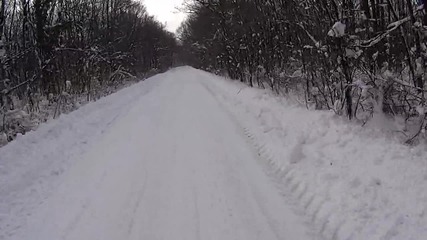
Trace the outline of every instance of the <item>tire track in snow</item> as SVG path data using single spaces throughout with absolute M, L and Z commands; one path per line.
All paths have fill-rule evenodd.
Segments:
M 137 199 L 133 208 L 132 209 L 132 215 L 130 223 L 127 231 L 128 237 L 129 240 L 133 231 L 135 223 L 136 215 L 137 212 L 140 207 L 140 206 L 145 195 L 147 183 L 148 175 L 146 168 L 144 171 L 144 180 L 141 188 L 138 194 Z
M 254 132 L 249 126 L 245 126 L 229 108 L 223 103 L 233 101 L 222 95 L 220 90 L 208 83 L 208 80 L 202 82 L 203 85 L 207 90 L 217 101 L 220 105 L 222 109 L 230 118 L 246 139 L 248 143 L 252 148 L 260 164 L 264 171 L 269 177 L 284 198 L 284 204 L 292 205 L 295 213 L 306 218 L 306 224 L 311 227 L 318 237 L 319 240 L 337 240 L 340 229 L 343 224 L 343 222 L 336 226 L 330 226 L 328 218 L 318 218 L 319 212 L 326 206 L 327 200 L 313 194 L 309 195 L 308 186 L 296 178 L 295 171 L 289 167 L 285 169 L 281 169 L 276 163 L 275 157 L 266 144 L 259 140 Z M 327 213 L 328 217 L 332 215 L 332 213 Z M 221 94 L 221 98 L 219 97 L 217 93 Z M 315 202 L 319 204 L 314 206 Z M 273 129 L 268 130 L 273 132 Z M 212 88 L 215 88 L 215 92 Z M 308 202 L 305 204 L 302 202 Z M 303 200 L 308 199 L 308 201 Z
M 67 170 L 61 185 L 44 205 L 34 209 L 34 215 L 27 220 L 28 224 L 11 239 L 157 239 L 183 239 L 190 240 L 213 239 L 313 239 L 303 221 L 287 206 L 257 162 L 256 151 L 247 141 L 243 129 L 222 104 L 203 87 L 196 70 L 184 69 L 178 73 L 167 76 L 162 81 L 162 87 L 131 104 L 129 112 L 110 127 L 98 142 Z M 130 96 L 122 96 L 124 101 Z
M 255 135 L 251 132 L 249 128 L 243 126 L 241 122 L 237 118 L 224 104 L 206 82 L 208 81 L 201 81 L 203 86 L 217 102 L 221 109 L 230 119 L 234 124 L 248 144 L 253 151 L 253 154 L 258 161 L 261 166 L 263 170 L 273 182 L 276 188 L 284 198 L 284 204 L 290 204 L 297 207 L 297 204 L 289 202 L 288 197 L 289 197 L 288 190 L 283 188 L 284 185 L 278 181 L 276 174 L 272 172 L 281 172 L 276 168 L 272 167 L 274 162 L 274 157 L 268 154 L 268 150 L 264 144 L 260 144 Z M 259 208 L 264 215 L 267 222 L 273 232 L 278 240 L 281 239 L 278 233 L 278 228 L 281 226 L 276 226 L 275 223 L 271 222 L 265 213 L 264 206 L 261 202 L 259 195 L 254 192 L 254 188 L 251 188 L 253 196 L 257 203 Z M 295 209 L 293 209 L 295 213 L 299 215 L 299 216 L 303 215 Z M 315 238 L 319 240 L 329 239 L 321 237 L 323 238 Z M 306 225 L 311 227 L 311 222 Z
M 193 200 L 195 212 L 196 230 L 196 235 L 197 239 L 202 239 L 201 236 L 201 228 L 200 217 L 200 213 L 198 203 L 198 197 L 195 186 L 194 185 L 192 189 L 193 195 Z

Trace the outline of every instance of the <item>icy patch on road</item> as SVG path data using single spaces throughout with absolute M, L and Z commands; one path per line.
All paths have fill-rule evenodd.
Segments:
M 246 129 L 246 133 L 265 161 L 269 163 L 275 176 L 288 190 L 299 207 L 308 214 L 320 233 L 327 239 L 400 239 L 408 240 L 423 239 L 427 234 L 427 192 L 427 150 L 425 146 L 411 148 L 403 145 L 396 139 L 387 137 L 382 131 L 367 127 L 363 127 L 344 121 L 331 112 L 323 111 L 309 111 L 267 91 L 247 87 L 243 84 L 223 79 L 206 73 L 207 84 L 221 101 Z

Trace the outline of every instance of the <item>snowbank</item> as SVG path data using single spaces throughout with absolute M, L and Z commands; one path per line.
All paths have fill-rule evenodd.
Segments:
M 266 90 L 250 88 L 243 84 L 216 77 L 214 81 L 206 81 L 209 87 L 243 127 L 251 142 L 257 148 L 261 158 L 267 162 L 273 178 L 280 182 L 280 187 L 285 187 L 296 205 L 308 215 L 321 235 L 327 239 L 405 239 L 424 239 L 427 234 L 427 150 L 425 145 L 412 148 L 402 145 L 397 138 L 393 138 L 374 128 L 362 127 L 341 119 L 331 112 L 323 111 L 310 111 L 273 94 Z

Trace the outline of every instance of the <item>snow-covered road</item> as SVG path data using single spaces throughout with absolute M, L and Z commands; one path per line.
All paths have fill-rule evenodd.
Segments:
M 268 240 L 272 239 L 291 240 L 315 239 L 302 216 L 298 216 L 285 200 L 258 162 L 258 154 L 249 144 L 237 121 L 222 106 L 209 89 L 210 82 L 201 72 L 188 68 L 179 68 L 157 76 L 84 107 L 71 114 L 44 126 L 0 150 L 0 181 L 4 181 L 0 187 L 0 239 L 65 240 L 116 240 L 120 239 L 173 240 L 224 240 L 231 239 L 246 240 L 257 239 Z M 54 139 L 39 138 L 54 134 Z M 30 164 L 32 158 L 39 162 Z

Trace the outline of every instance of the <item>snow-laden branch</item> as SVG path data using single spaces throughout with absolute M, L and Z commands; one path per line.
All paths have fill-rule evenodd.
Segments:
M 405 82 L 401 80 L 391 76 L 387 77 L 387 79 L 384 78 L 377 75 L 372 74 L 368 74 L 372 77 L 378 80 L 385 82 L 391 81 L 400 85 L 414 89 L 418 91 L 427 92 L 427 90 L 422 89 L 418 87 L 416 87 L 407 82 Z
M 3 95 L 8 95 L 14 91 L 20 88 L 21 87 L 25 86 L 30 83 L 34 82 L 36 79 L 36 75 L 35 73 L 32 77 L 32 78 L 29 79 L 10 88 L 5 89 L 0 92 Z
M 137 77 L 128 72 L 121 69 L 121 67 L 118 68 L 118 69 L 111 74 L 110 73 L 109 79 L 111 79 L 118 75 L 122 76 L 126 76 L 130 78 L 135 78 Z
M 328 33 L 328 36 L 333 37 L 339 38 L 344 36 L 345 35 L 346 25 L 343 23 L 339 21 L 333 25 L 331 29 Z
M 374 46 L 386 37 L 392 32 L 397 29 L 403 24 L 409 21 L 410 21 L 411 17 L 407 17 L 392 23 L 387 26 L 388 30 L 378 35 L 371 39 L 367 40 L 361 42 L 360 47 L 368 48 Z

